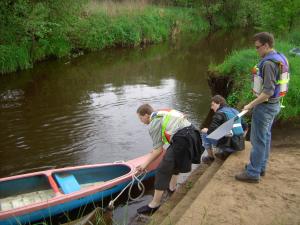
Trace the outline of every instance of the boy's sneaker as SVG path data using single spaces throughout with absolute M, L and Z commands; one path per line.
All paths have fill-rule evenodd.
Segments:
M 224 160 L 231 154 L 229 152 L 221 151 L 217 152 L 216 151 L 215 156 L 219 159 Z
M 176 190 L 177 189 L 172 190 L 169 188 L 168 187 L 167 192 L 170 197 Z
M 137 213 L 140 214 L 146 214 L 151 215 L 156 211 L 158 210 L 160 206 L 153 208 L 149 207 L 151 206 L 146 205 L 144 206 L 143 206 L 137 209 Z

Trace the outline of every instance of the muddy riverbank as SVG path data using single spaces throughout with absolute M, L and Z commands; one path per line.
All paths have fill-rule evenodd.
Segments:
M 266 175 L 259 184 L 248 184 L 235 181 L 234 174 L 238 173 L 249 160 L 250 143 L 247 144 L 247 150 L 240 154 L 236 154 L 229 157 L 225 162 L 217 161 L 209 167 L 201 166 L 197 168 L 183 185 L 179 189 L 161 208 L 152 218 L 151 224 L 225 224 L 251 224 L 264 225 L 269 224 L 300 225 L 300 217 L 298 211 L 300 207 L 300 183 L 299 179 L 300 175 L 300 168 L 299 164 L 300 156 L 300 125 L 299 120 L 281 123 L 277 123 L 273 129 L 272 150 L 268 170 Z

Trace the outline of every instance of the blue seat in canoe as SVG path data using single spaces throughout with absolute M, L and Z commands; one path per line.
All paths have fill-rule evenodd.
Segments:
M 80 186 L 73 174 L 54 174 L 56 180 L 65 195 L 66 194 L 72 193 L 79 190 L 80 190 Z

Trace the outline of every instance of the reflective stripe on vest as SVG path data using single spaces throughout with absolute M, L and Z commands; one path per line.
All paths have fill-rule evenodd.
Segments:
M 168 110 L 163 110 L 159 111 L 156 113 L 156 117 L 162 117 L 162 131 L 161 129 L 162 140 L 164 144 L 169 144 L 170 142 L 171 136 L 174 132 L 173 128 L 174 128 L 178 127 L 175 125 L 180 122 L 180 120 L 184 118 L 184 114 L 176 110 L 166 109 Z
M 226 119 L 229 120 L 237 116 L 239 112 L 235 109 L 230 107 L 222 107 L 222 108 L 218 110 L 218 112 L 222 112 L 226 115 Z M 241 118 L 239 116 L 234 122 L 233 127 L 231 131 L 233 135 L 240 135 L 244 134 L 244 133 L 241 122 Z
M 289 65 L 287 60 L 285 56 L 282 54 L 274 51 L 270 53 L 261 60 L 258 65 L 255 66 L 252 70 L 253 79 L 252 84 L 252 88 L 253 92 L 256 96 L 260 95 L 263 89 L 263 74 L 262 72 L 264 63 L 267 61 L 271 61 L 278 65 L 279 69 L 279 74 L 276 74 L 276 81 L 274 93 L 271 97 L 271 98 L 275 98 L 283 96 L 285 96 L 288 90 L 288 84 L 290 79 L 289 74 Z
M 161 130 L 162 135 L 162 139 L 165 144 L 168 143 L 169 143 L 170 137 L 167 138 L 166 135 L 166 129 L 171 117 L 170 113 L 167 113 L 164 119 L 163 118 L 162 127 L 162 132 Z

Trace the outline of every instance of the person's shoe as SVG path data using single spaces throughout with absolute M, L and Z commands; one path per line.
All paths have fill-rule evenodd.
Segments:
M 224 160 L 231 154 L 229 152 L 219 151 L 221 152 L 216 152 L 215 155 L 218 159 L 223 160 Z
M 173 191 L 169 188 L 168 187 L 167 192 L 170 197 L 176 190 L 175 188 Z
M 137 209 L 137 213 L 140 214 L 150 214 L 150 215 L 152 214 L 159 209 L 160 206 L 153 208 L 147 205 L 143 206 Z
M 264 169 L 263 171 L 260 172 L 260 176 L 265 176 L 266 173 Z M 247 163 L 245 166 L 245 170 L 247 170 Z
M 208 156 L 204 156 L 203 158 L 202 156 L 202 161 L 204 164 L 208 164 L 209 165 L 214 161 L 214 157 Z
M 242 173 L 235 175 L 235 179 L 243 182 L 252 183 L 259 183 L 259 178 L 253 177 L 248 175 L 246 171 L 243 171 Z

